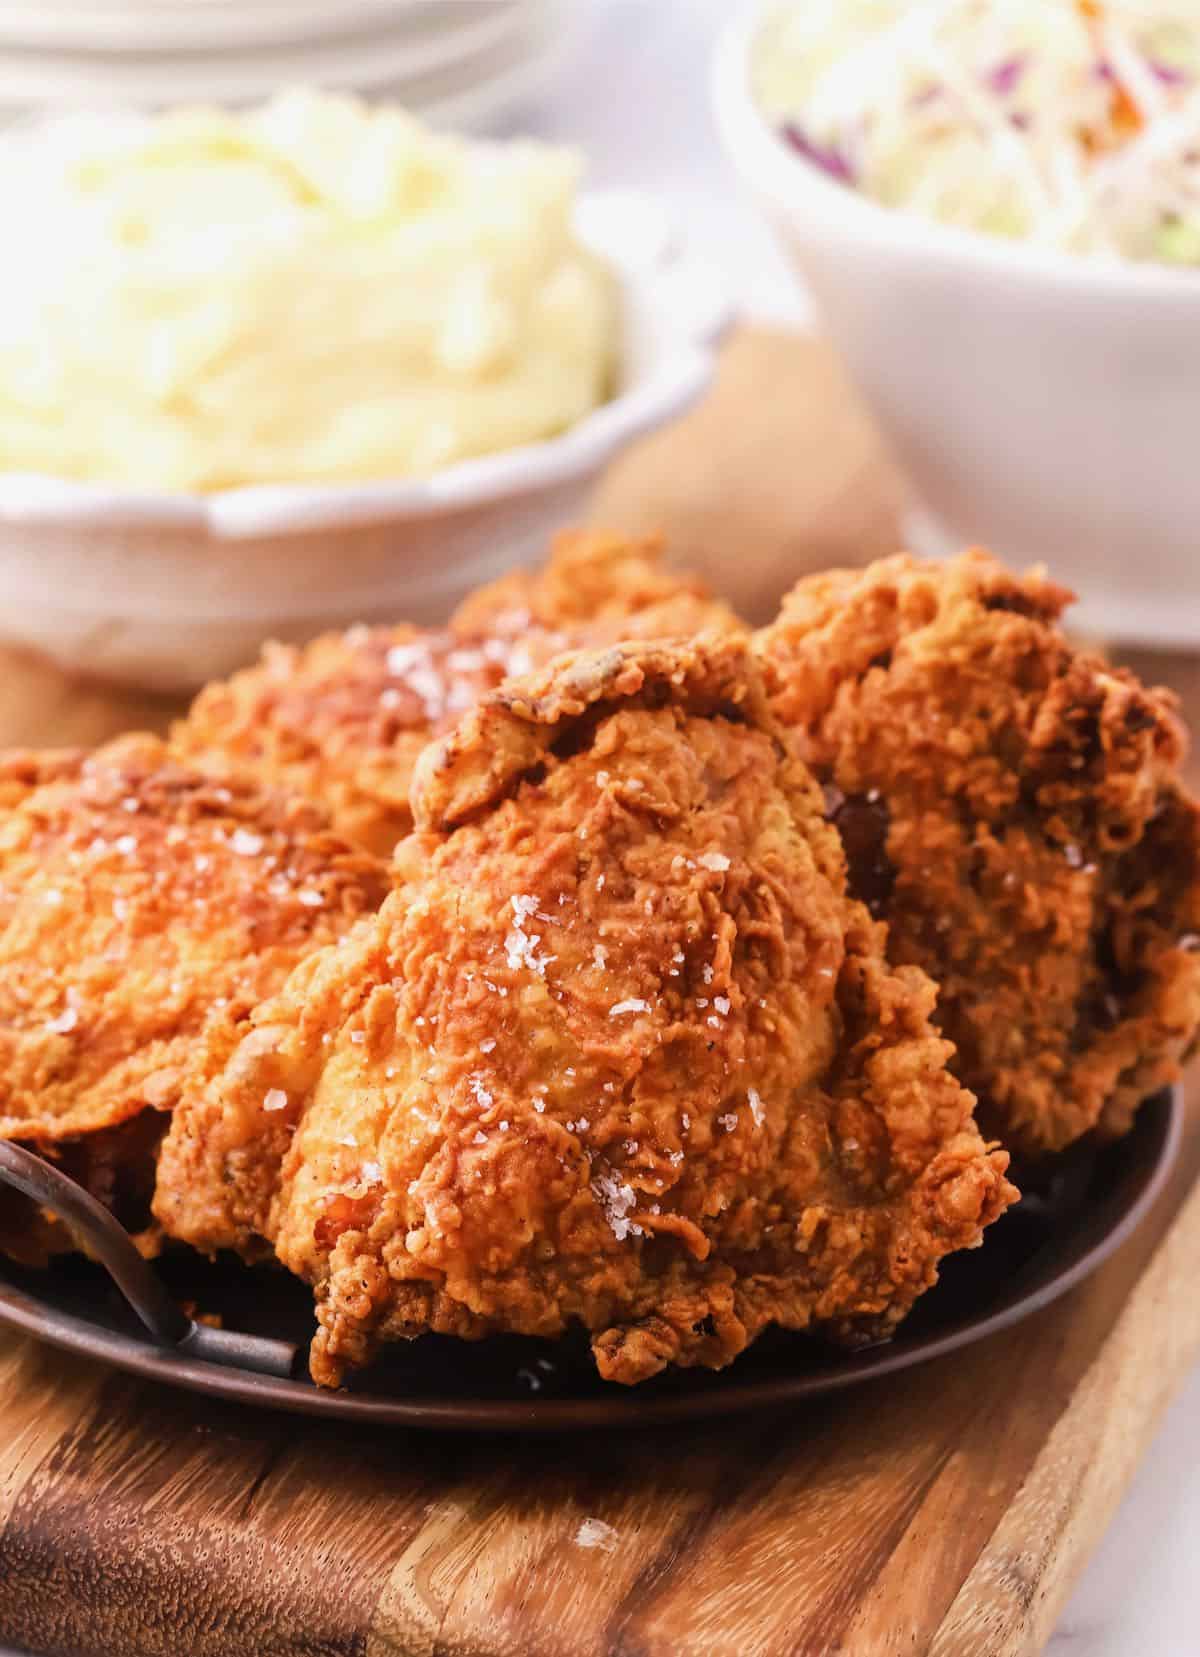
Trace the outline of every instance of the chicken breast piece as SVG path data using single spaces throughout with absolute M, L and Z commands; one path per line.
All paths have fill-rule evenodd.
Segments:
M 537 572 L 520 571 L 468 599 L 445 630 L 367 626 L 321 637 L 302 647 L 269 645 L 258 665 L 205 688 L 172 735 L 173 746 L 190 762 L 222 776 L 240 774 L 318 801 L 329 810 L 338 833 L 384 857 L 413 824 L 408 799 L 413 767 L 426 741 L 452 727 L 462 713 L 510 674 L 525 672 L 566 648 L 622 638 L 691 634 L 703 625 L 737 629 L 737 619 L 694 578 L 670 574 L 661 567 L 662 544 L 583 532 L 559 536 L 547 567 Z
M 1090 1130 L 1111 1137 L 1128 1131 L 1139 1101 L 1174 1077 L 1200 1026 L 1200 812 L 1179 781 L 1185 741 L 1173 697 L 1071 645 L 1058 624 L 1071 595 L 1036 571 L 1017 577 L 984 553 L 972 552 L 941 566 L 897 556 L 862 571 L 837 571 L 801 582 L 757 642 L 777 712 L 822 783 L 848 855 L 851 887 L 888 924 L 892 958 L 923 967 L 940 985 L 937 1021 L 956 1046 L 955 1071 L 979 1097 L 981 1121 L 1014 1148 L 1033 1155 L 1060 1150 Z
M 176 1112 L 160 1165 L 156 1210 L 167 1231 L 205 1249 L 270 1247 L 315 1289 L 319 1326 L 311 1359 L 314 1378 L 333 1386 L 387 1341 L 432 1331 L 472 1338 L 503 1331 L 545 1336 L 584 1326 L 604 1377 L 634 1384 L 672 1364 L 724 1366 L 770 1324 L 868 1340 L 890 1332 L 936 1276 L 940 1257 L 973 1243 L 1016 1194 L 1005 1178 L 1007 1155 L 980 1139 L 968 1094 L 946 1069 L 950 1046 L 930 1029 L 935 990 L 920 969 L 887 965 L 882 928 L 845 895 L 842 853 L 817 789 L 776 729 L 745 644 L 710 636 L 688 646 L 633 645 L 569 656 L 493 694 L 421 759 L 413 793 L 418 830 L 397 849 L 397 887 L 377 916 L 303 966 L 280 996 L 262 1008 L 225 1074 Z

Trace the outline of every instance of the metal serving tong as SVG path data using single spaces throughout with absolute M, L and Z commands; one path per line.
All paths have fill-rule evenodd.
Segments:
M 58 1167 L 12 1141 L 0 1141 L 0 1184 L 11 1187 L 53 1213 L 64 1224 L 84 1252 L 104 1267 L 123 1296 L 156 1342 L 182 1356 L 269 1375 L 291 1377 L 297 1355 L 297 1346 L 285 1341 L 210 1327 L 192 1320 L 173 1299 L 151 1265 L 142 1257 L 128 1233 L 101 1203 Z

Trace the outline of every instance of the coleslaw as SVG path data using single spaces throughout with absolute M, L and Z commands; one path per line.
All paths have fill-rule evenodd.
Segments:
M 1083 254 L 1200 267 L 1200 4 L 1195 0 L 802 0 L 770 12 L 756 41 L 752 72 L 758 105 L 795 150 L 838 182 L 858 189 L 881 203 L 957 225 Z

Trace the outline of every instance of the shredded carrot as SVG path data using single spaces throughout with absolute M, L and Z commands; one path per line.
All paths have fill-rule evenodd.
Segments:
M 1114 86 L 1112 101 L 1112 120 L 1114 126 L 1122 137 L 1130 137 L 1140 131 L 1144 125 L 1144 118 L 1141 111 L 1125 87 L 1118 82 Z

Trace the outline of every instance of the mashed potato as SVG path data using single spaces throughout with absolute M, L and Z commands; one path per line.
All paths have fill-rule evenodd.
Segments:
M 249 115 L 186 110 L 131 124 L 77 123 L 10 146 L 0 179 L 7 234 L 0 288 L 0 469 L 197 491 L 279 481 L 330 481 L 424 474 L 454 461 L 541 439 L 568 428 L 606 397 L 614 365 L 617 302 L 610 274 L 574 240 L 571 221 L 578 166 L 571 155 L 532 144 L 476 145 L 431 133 L 401 112 L 337 97 L 294 92 Z

